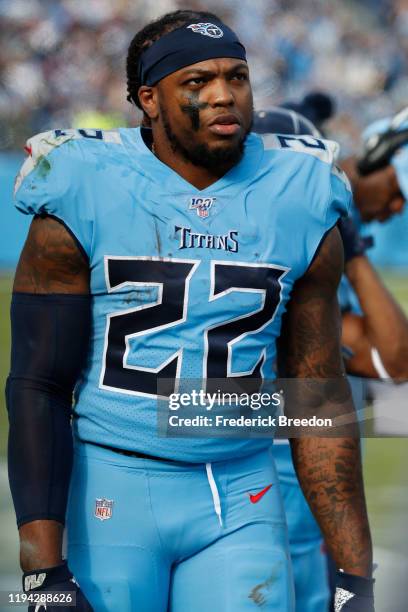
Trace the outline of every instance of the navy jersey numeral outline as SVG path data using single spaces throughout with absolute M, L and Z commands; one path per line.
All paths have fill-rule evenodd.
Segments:
M 211 281 L 209 303 L 233 292 L 262 294 L 262 302 L 259 308 L 210 327 L 205 331 L 205 344 L 203 364 L 203 375 L 204 381 L 208 378 L 217 378 L 262 377 L 261 369 L 267 355 L 265 348 L 253 368 L 244 372 L 232 372 L 232 347 L 250 333 L 258 333 L 274 321 L 281 300 L 282 288 L 281 281 L 290 269 L 271 264 L 212 260 L 211 265 Z M 228 329 L 233 329 L 240 326 L 237 322 L 246 320 L 248 325 L 242 325 L 242 330 L 238 330 L 238 335 L 228 333 Z M 231 336 L 229 340 L 225 338 L 220 340 L 221 335 Z M 216 355 L 227 350 L 227 355 Z
M 104 263 L 106 284 L 109 294 L 126 286 L 155 287 L 159 292 L 156 300 L 132 308 L 119 310 L 107 315 L 102 366 L 99 387 L 110 391 L 157 399 L 157 377 L 174 379 L 174 386 L 166 392 L 166 397 L 177 390 L 176 381 L 180 378 L 183 350 L 182 346 L 156 368 L 128 365 L 127 360 L 130 350 L 130 340 L 138 336 L 143 336 L 181 324 L 187 321 L 190 281 L 201 261 L 197 260 L 138 256 L 105 256 Z M 210 326 L 204 333 L 203 381 L 205 386 L 209 368 L 208 364 L 220 349 L 220 338 L 223 345 L 221 352 L 226 352 L 226 360 L 222 358 L 218 368 L 211 363 L 210 372 L 211 378 L 262 377 L 261 369 L 266 357 L 265 347 L 254 367 L 246 372 L 232 373 L 232 346 L 249 334 L 260 332 L 274 320 L 282 297 L 282 279 L 291 269 L 281 266 L 264 263 L 232 262 L 213 260 L 211 264 L 211 279 L 209 303 L 232 292 L 258 293 L 262 295 L 262 304 L 257 309 Z M 126 320 L 136 323 L 143 318 L 143 311 L 147 311 L 150 324 L 136 331 L 128 328 Z M 241 320 L 251 324 L 243 327 L 239 334 L 228 339 L 222 337 Z M 177 317 L 169 319 L 168 307 L 172 305 L 165 297 L 172 294 L 177 304 Z M 171 284 L 165 280 L 173 270 L 180 274 L 173 277 L 173 291 L 166 291 Z M 166 314 L 167 321 L 151 326 L 151 322 L 158 316 L 164 318 L 157 308 Z
M 156 368 L 151 368 L 140 366 L 134 366 L 127 364 L 127 357 L 130 351 L 130 339 L 155 331 L 167 329 L 186 321 L 187 315 L 190 279 L 201 261 L 156 257 L 134 257 L 106 256 L 104 261 L 106 285 L 109 293 L 116 291 L 125 286 L 146 287 L 158 287 L 158 296 L 157 300 L 131 308 L 117 311 L 107 315 L 103 356 L 103 364 L 99 386 L 104 389 L 116 392 L 147 397 L 157 397 L 157 393 L 144 389 L 151 387 L 152 378 L 161 373 L 163 378 L 180 377 L 182 355 L 183 349 L 178 349 L 163 363 Z M 148 310 L 151 318 L 153 309 L 163 306 L 164 281 L 140 280 L 129 280 L 132 275 L 123 274 L 122 266 L 130 264 L 136 273 L 141 269 L 141 277 L 147 278 L 149 266 L 155 266 L 157 272 L 155 276 L 159 278 L 166 273 L 166 264 L 171 267 L 176 266 L 179 273 L 180 286 L 183 292 L 182 300 L 178 299 L 180 316 L 172 320 L 126 334 L 121 338 L 115 337 L 113 327 L 115 320 L 122 319 L 128 315 L 137 315 L 143 311 Z M 123 340 L 126 347 L 121 356 L 121 365 L 116 357 L 111 358 L 112 346 Z M 119 273 L 123 278 L 122 282 L 112 282 L 112 267 L 119 263 Z M 127 378 L 128 382 L 125 386 L 118 383 L 118 378 Z M 139 372 L 139 380 L 132 380 L 132 373 Z M 184 264 L 187 273 L 182 276 L 180 266 Z M 141 376 L 144 380 L 141 385 Z M 137 382 L 138 391 L 135 387 Z

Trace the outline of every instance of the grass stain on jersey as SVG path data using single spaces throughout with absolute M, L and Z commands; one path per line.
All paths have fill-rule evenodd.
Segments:
M 42 155 L 38 157 L 36 165 L 37 172 L 39 177 L 43 179 L 47 177 L 47 176 L 51 170 L 51 164 L 47 158 Z
M 282 570 L 282 563 L 277 563 L 268 579 L 263 582 L 255 586 L 252 590 L 248 596 L 259 608 L 263 608 L 268 602 L 268 595 L 274 582 L 276 581 Z
M 155 244 L 157 251 L 158 256 L 160 257 L 161 255 L 162 243 L 159 230 L 158 223 L 158 219 L 155 217 L 153 217 L 154 225 Z
M 128 307 L 132 305 L 137 306 L 142 305 L 156 301 L 157 297 L 157 288 L 153 287 L 143 287 L 145 288 L 135 289 L 126 294 L 122 302 Z

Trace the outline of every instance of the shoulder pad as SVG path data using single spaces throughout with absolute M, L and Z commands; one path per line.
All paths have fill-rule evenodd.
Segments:
M 56 135 L 56 131 L 52 130 L 38 134 L 28 139 L 24 148 L 28 155 L 20 170 L 19 174 L 17 175 L 14 187 L 14 193 L 16 193 L 25 177 L 32 172 L 35 168 L 43 166 L 45 172 L 49 163 L 46 158 L 51 151 L 72 139 L 72 136 L 66 134 Z
M 352 188 L 349 180 L 346 174 L 337 164 L 333 163 L 332 167 L 331 168 L 331 173 L 343 182 L 343 183 L 346 187 L 348 191 L 352 193 Z
M 269 134 L 263 136 L 264 144 L 266 150 L 280 150 L 308 154 L 318 158 L 322 161 L 330 164 L 337 160 L 340 150 L 340 145 L 334 141 L 322 139 L 309 135 L 296 136 L 292 135 Z
M 350 183 L 346 175 L 340 167 L 336 165 L 340 152 L 340 145 L 335 141 L 317 138 L 310 135 L 304 135 L 300 136 L 290 135 L 271 134 L 263 136 L 265 150 L 280 150 L 311 155 L 330 166 L 331 173 L 343 182 L 348 190 L 351 192 L 351 188 Z
M 88 139 L 94 141 L 101 141 L 111 143 L 121 144 L 121 138 L 119 132 L 115 130 L 81 129 L 57 129 L 38 134 L 30 138 L 26 143 L 24 148 L 29 156 L 24 163 L 16 179 L 14 191 L 16 193 L 25 177 L 34 169 L 43 167 L 44 172 L 47 171 L 49 164 L 47 157 L 53 150 L 70 141 L 81 139 Z

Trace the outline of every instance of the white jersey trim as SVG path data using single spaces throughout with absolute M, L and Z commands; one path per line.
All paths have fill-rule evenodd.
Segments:
M 281 142 L 278 138 L 279 134 L 264 134 L 262 137 L 264 144 L 265 150 L 271 150 L 278 149 L 284 151 L 288 151 L 302 153 L 306 153 L 315 157 L 326 163 L 330 164 L 337 159 L 340 151 L 340 145 L 334 141 L 322 139 L 309 135 L 279 135 L 283 138 L 285 138 L 286 146 L 283 146 Z M 317 147 L 317 143 L 323 143 L 324 148 Z

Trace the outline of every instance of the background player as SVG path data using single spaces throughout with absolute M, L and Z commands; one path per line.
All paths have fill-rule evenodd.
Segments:
M 364 131 L 365 151 L 360 157 L 354 156 L 339 160 L 339 164 L 347 174 L 352 184 L 355 205 L 350 220 L 340 222 L 346 258 L 345 274 L 338 293 L 343 312 L 343 344 L 353 350 L 347 361 L 347 369 L 350 374 L 359 374 L 367 378 L 390 378 L 397 382 L 408 379 L 408 321 L 400 306 L 387 289 L 368 259 L 364 256 L 367 240 L 359 236 L 360 224 L 374 221 L 385 222 L 395 215 L 403 212 L 408 196 L 408 109 L 404 108 L 393 118 L 377 121 Z M 308 134 L 317 135 L 316 121 L 320 129 L 335 111 L 335 104 L 326 93 L 318 92 L 306 95 L 300 103 L 288 102 L 283 106 L 293 111 L 290 115 L 279 109 L 268 112 L 259 111 L 255 116 L 254 130 L 260 133 L 267 133 L 277 126 L 282 133 Z M 307 115 L 298 114 L 299 108 Z M 314 123 L 305 117 L 315 119 Z
M 241 316 L 245 302 L 248 341 L 228 365 L 242 377 L 249 364 L 256 375 L 275 360 L 274 344 L 284 306 L 293 283 L 284 336 L 286 347 L 281 355 L 288 376 L 313 378 L 318 376 L 343 378 L 335 295 L 342 264 L 342 249 L 337 231 L 331 229 L 351 198 L 340 174 L 331 172 L 330 144 L 317 141 L 321 160 L 299 140 L 294 151 L 283 142 L 264 153 L 260 139 L 248 134 L 252 116 L 252 100 L 244 51 L 234 34 L 212 14 L 178 12 L 148 26 L 133 39 L 128 58 L 128 95 L 143 108 L 152 126 L 153 143 L 140 130 L 55 132 L 29 142 L 30 157 L 17 182 L 17 204 L 24 212 L 45 215 L 34 220 L 16 273 L 13 312 L 14 351 L 8 393 L 11 428 L 9 461 L 12 490 L 19 520 L 25 584 L 37 590 L 53 581 L 49 567 L 61 563 L 61 535 L 70 465 L 69 397 L 77 378 L 75 415 L 76 453 L 68 512 L 69 562 L 95 609 L 108 609 L 166 610 L 169 596 L 171 610 L 250 609 L 259 604 L 275 610 L 293 609 L 279 499 L 272 485 L 268 505 L 249 503 L 244 489 L 276 484 L 267 440 L 174 440 L 155 437 L 156 373 L 202 376 L 202 356 L 199 350 L 203 324 L 209 326 L 207 376 L 226 372 L 222 339 L 234 339 L 239 329 L 224 323 Z M 372 610 L 371 548 L 362 487 L 358 440 L 351 438 L 304 438 L 293 440 L 293 450 L 299 477 L 339 567 L 338 609 Z M 202 221 L 187 194 L 208 191 L 212 240 L 185 243 L 183 231 L 198 236 Z M 252 297 L 223 301 L 220 294 L 249 286 L 264 294 L 267 308 L 261 310 Z M 223 253 L 210 252 L 233 221 L 243 236 L 239 250 L 227 242 Z M 321 396 L 319 415 L 352 409 L 346 385 L 339 405 Z M 255 255 L 246 224 L 257 218 L 276 232 L 272 241 L 270 231 L 258 234 Z M 284 233 L 296 229 L 306 250 L 289 254 Z M 127 344 L 132 333 L 141 343 L 147 331 L 150 336 L 144 362 L 138 344 Z M 183 296 L 188 278 L 195 315 L 185 313 Z M 142 285 L 163 287 L 161 299 L 134 290 Z M 271 221 L 265 218 L 265 198 L 273 201 Z M 280 173 L 269 180 L 271 162 L 277 162 Z M 189 260 L 168 253 L 187 248 Z M 89 293 L 93 296 L 92 325 L 89 332 Z M 212 592 L 205 588 L 203 577 L 212 576 Z M 290 216 L 297 224 L 288 225 L 290 202 L 297 207 Z M 179 324 L 177 336 L 161 330 Z M 213 296 L 212 312 L 207 306 L 209 289 Z M 39 492 L 28 505 L 28 494 L 35 489 Z M 25 443 L 28 430 L 35 445 Z M 177 51 L 169 64 L 169 48 Z M 107 577 L 104 560 L 112 563 Z M 259 316 L 249 319 L 254 305 Z
M 353 354 L 347 365 L 350 371 L 371 378 L 390 378 L 398 382 L 408 380 L 408 324 L 406 316 L 396 301 L 386 289 L 373 267 L 365 257 L 357 256 L 364 254 L 350 251 L 345 271 L 348 282 L 343 284 L 342 290 L 349 313 L 344 315 L 343 336 L 344 343 L 352 348 Z M 358 228 L 362 221 L 369 223 L 376 220 L 383 222 L 402 212 L 408 197 L 407 177 L 408 173 L 408 131 L 407 108 L 397 114 L 395 118 L 376 122 L 365 131 L 366 148 L 359 161 L 355 156 L 342 161 L 341 165 L 346 171 L 352 183 L 355 203 L 354 218 Z

